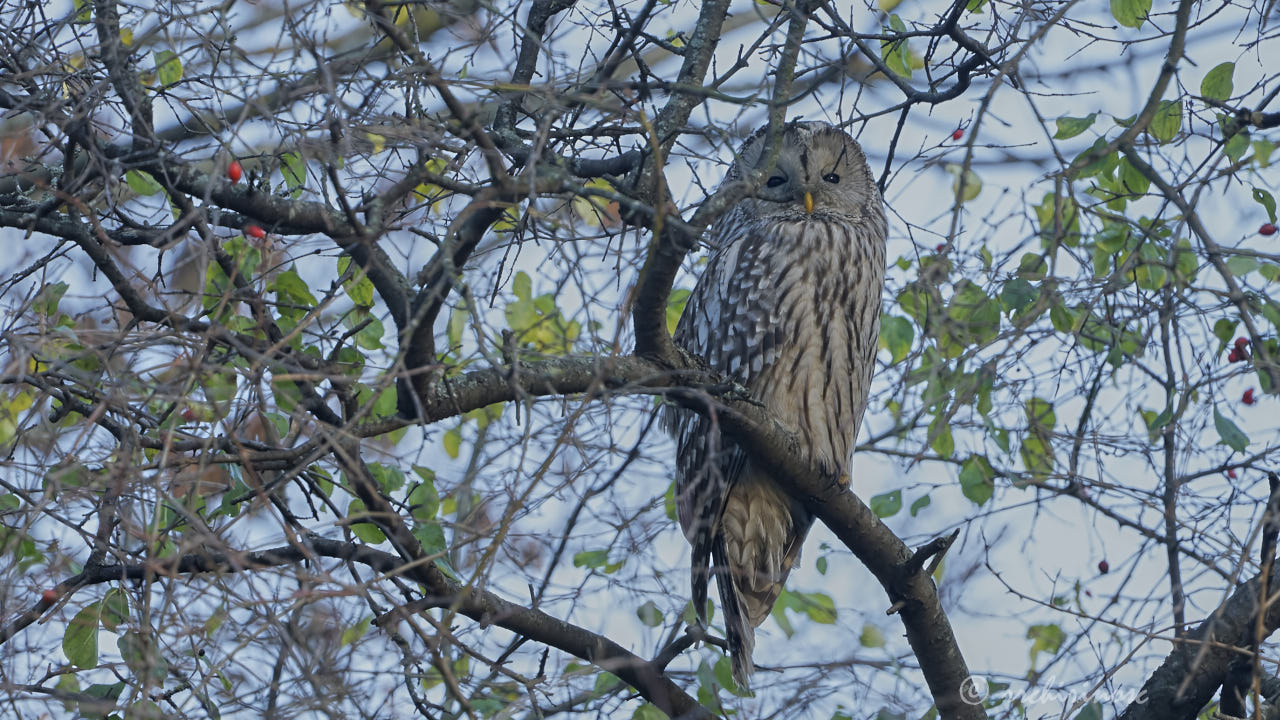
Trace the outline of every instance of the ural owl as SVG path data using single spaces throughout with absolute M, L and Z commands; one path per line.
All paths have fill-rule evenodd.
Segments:
M 798 434 L 811 461 L 847 481 L 852 449 L 867 401 L 878 337 L 887 225 L 881 197 L 859 144 L 841 129 L 818 121 L 785 124 L 775 166 L 766 168 L 767 126 L 746 141 L 723 183 L 740 182 L 752 169 L 769 171 L 760 190 L 737 201 L 710 229 L 706 239 L 714 251 L 686 306 L 673 339 L 745 388 L 780 422 Z M 730 441 L 723 441 L 713 418 L 674 408 L 666 418 L 678 445 L 676 485 L 679 522 L 692 548 L 693 605 L 705 624 L 707 584 L 714 573 L 719 589 L 735 679 L 744 687 L 753 669 L 754 630 L 769 615 L 814 518 Z

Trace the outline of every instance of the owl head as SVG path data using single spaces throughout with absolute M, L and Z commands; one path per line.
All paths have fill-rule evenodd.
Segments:
M 777 217 L 795 220 L 807 217 L 867 216 L 872 206 L 878 207 L 882 200 L 859 144 L 844 131 L 827 123 L 795 121 L 785 124 L 776 163 L 772 168 L 764 168 L 768 139 L 768 126 L 761 127 L 745 142 L 725 179 L 725 184 L 743 180 L 751 170 L 769 170 L 768 174 L 758 191 L 740 200 L 738 206 L 751 217 Z

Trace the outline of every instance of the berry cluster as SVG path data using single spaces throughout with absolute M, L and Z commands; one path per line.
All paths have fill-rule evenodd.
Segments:
M 1227 359 L 1231 363 L 1246 361 L 1248 358 L 1247 348 L 1250 343 L 1249 339 L 1244 337 L 1240 337 L 1236 339 Z

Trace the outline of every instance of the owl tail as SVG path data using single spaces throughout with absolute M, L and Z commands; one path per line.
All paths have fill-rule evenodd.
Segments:
M 750 677 L 754 670 L 752 657 L 754 648 L 756 623 L 750 621 L 744 602 L 745 598 L 727 560 L 723 536 L 717 536 L 714 545 L 714 569 L 722 605 L 727 642 L 732 665 L 732 676 L 741 689 L 748 690 Z M 704 583 L 703 590 L 704 606 L 706 592 Z
M 693 544 L 691 567 L 692 604 L 700 624 L 705 627 L 707 623 L 707 608 L 708 584 L 711 575 L 709 564 L 711 559 L 713 540 L 713 534 L 708 527 L 697 533 L 691 540 Z

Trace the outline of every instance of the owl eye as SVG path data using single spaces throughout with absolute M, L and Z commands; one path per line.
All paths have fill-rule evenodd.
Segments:
M 782 176 L 776 175 L 769 178 L 766 183 L 767 187 L 771 188 L 780 186 L 786 182 L 786 178 Z
M 823 176 L 823 180 L 830 183 L 834 184 L 838 184 L 840 180 L 840 176 L 835 173 L 829 173 Z

